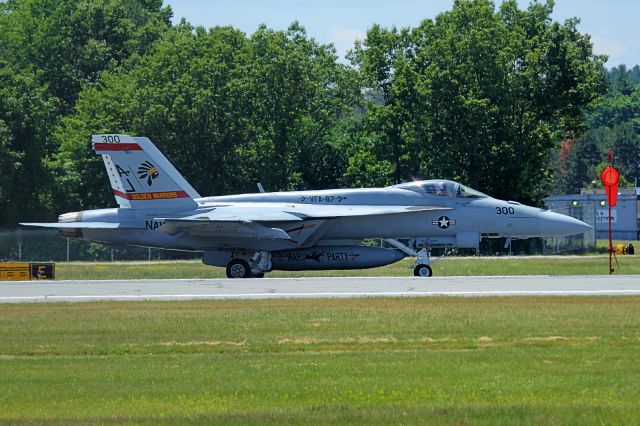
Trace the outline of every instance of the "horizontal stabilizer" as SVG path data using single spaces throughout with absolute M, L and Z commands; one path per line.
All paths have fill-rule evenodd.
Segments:
M 133 228 L 129 226 L 124 226 L 120 223 L 104 222 L 55 222 L 53 223 L 19 223 L 24 226 L 40 227 L 62 229 L 105 229 L 128 228 Z

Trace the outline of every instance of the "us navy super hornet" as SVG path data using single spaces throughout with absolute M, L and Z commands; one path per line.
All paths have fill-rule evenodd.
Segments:
M 62 236 L 113 244 L 202 252 L 204 264 L 225 267 L 228 278 L 263 277 L 265 273 L 274 270 L 310 270 L 370 268 L 394 263 L 408 256 L 416 257 L 413 269 L 416 276 L 432 276 L 430 249 L 443 247 L 478 248 L 480 239 L 504 237 L 511 239 L 572 235 L 588 231 L 591 226 L 571 217 L 514 202 L 496 199 L 456 182 L 445 180 L 422 180 L 381 188 L 298 191 L 268 193 L 262 190 L 258 193 L 223 196 L 201 197 L 148 138 L 114 134 L 92 136 L 92 149 L 103 158 L 118 207 L 60 214 L 57 223 L 25 223 L 21 225 L 58 228 Z M 387 248 L 362 245 L 363 239 L 384 239 L 393 247 Z M 398 240 L 410 240 L 409 245 Z

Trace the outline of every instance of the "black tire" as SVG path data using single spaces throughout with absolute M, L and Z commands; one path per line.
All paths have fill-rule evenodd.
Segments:
M 251 278 L 251 269 L 249 264 L 245 260 L 239 259 L 234 259 L 226 266 L 226 274 L 227 278 L 232 278 L 230 279 L 239 278 Z
M 419 277 L 431 277 L 433 274 L 431 267 L 428 265 L 422 264 L 418 264 L 414 269 L 414 276 Z

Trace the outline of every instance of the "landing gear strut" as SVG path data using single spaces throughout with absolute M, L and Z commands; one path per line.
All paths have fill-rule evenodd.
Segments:
M 250 257 L 244 253 L 233 253 L 233 259 L 227 264 L 226 271 L 227 278 L 263 278 L 266 272 L 270 271 L 272 267 L 271 258 L 271 252 L 256 252 Z
M 434 262 L 442 259 L 444 255 L 432 260 L 430 256 L 430 251 L 425 248 L 423 248 L 417 251 L 409 246 L 406 245 L 395 239 L 385 239 L 386 242 L 401 250 L 408 255 L 416 258 L 414 263 L 411 267 L 413 270 L 414 276 L 419 277 L 431 277 L 433 273 L 431 266 Z M 413 240 L 409 241 L 411 245 Z

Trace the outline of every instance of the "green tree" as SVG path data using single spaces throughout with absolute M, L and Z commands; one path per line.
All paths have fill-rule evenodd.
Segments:
M 171 7 L 162 7 L 162 0 L 10 0 L 0 4 L 0 53 L 16 69 L 35 69 L 40 83 L 48 88 L 53 95 L 59 98 L 64 112 L 71 111 L 83 84 L 94 83 L 101 71 L 117 66 L 133 54 L 143 55 L 164 30 L 170 28 Z
M 580 132 L 583 128 L 583 110 L 605 90 L 604 58 L 593 54 L 589 36 L 576 31 L 577 19 L 570 19 L 561 24 L 551 20 L 553 2 L 531 3 L 527 10 L 519 10 L 515 0 L 504 1 L 497 12 L 490 0 L 456 0 L 452 10 L 437 16 L 435 20 L 424 20 L 418 28 L 388 31 L 373 27 L 362 44 L 357 45 L 352 55 L 353 62 L 359 66 L 368 85 L 384 94 L 384 106 L 368 105 L 363 131 L 375 146 L 377 160 L 390 160 L 396 170 L 394 180 L 410 179 L 411 175 L 436 176 L 458 179 L 498 197 L 516 199 L 526 202 L 538 202 L 547 189 L 551 175 L 547 167 L 547 154 L 558 146 L 566 132 Z M 376 152 L 379 145 L 382 153 Z
M 334 127 L 359 94 L 353 71 L 338 63 L 333 48 L 319 44 L 309 37 L 299 25 L 294 24 L 286 31 L 273 31 L 261 26 L 251 38 L 230 27 L 217 27 L 208 31 L 183 23 L 164 34 L 147 55 L 133 58 L 117 70 L 102 73 L 99 84 L 82 92 L 74 114 L 66 118 L 55 136 L 61 148 L 53 157 L 50 164 L 56 175 L 57 186 L 66 190 L 57 197 L 66 204 L 57 208 L 84 208 L 113 203 L 99 158 L 90 152 L 89 136 L 97 132 L 123 132 L 150 137 L 193 185 L 203 194 L 221 194 L 243 190 L 255 190 L 255 183 L 260 181 L 270 190 L 301 188 L 319 185 L 338 185 L 347 159 L 340 148 L 341 138 Z
M 613 126 L 613 136 L 606 148 L 611 148 L 614 155 L 614 164 L 621 169 L 620 171 L 626 179 L 633 183 L 635 178 L 640 180 L 640 134 L 633 124 L 628 122 Z
M 0 61 L 0 225 L 14 225 L 18 219 L 27 220 L 37 218 L 41 214 L 46 193 L 43 189 L 47 187 L 47 175 L 42 163 L 50 139 L 48 131 L 55 119 L 54 114 L 56 103 L 48 97 L 46 91 L 37 84 L 33 75 L 26 73 L 17 73 Z
M 640 132 L 640 85 L 637 85 L 626 95 L 621 92 L 611 92 L 609 96 L 605 97 L 588 112 L 587 119 L 592 128 L 607 126 L 611 127 L 617 124 L 628 122 L 632 124 L 637 132 Z
M 363 82 L 368 91 L 366 111 L 358 131 L 362 134 L 355 146 L 361 149 L 352 149 L 349 170 L 350 180 L 361 183 L 376 182 L 396 183 L 420 172 L 416 164 L 415 133 L 411 123 L 415 115 L 419 114 L 420 94 L 416 89 L 416 73 L 409 62 L 410 50 L 414 45 L 409 29 L 386 29 L 376 24 L 370 28 L 364 41 L 358 41 L 349 56 L 353 64 L 359 67 Z
M 554 192 L 563 193 L 578 193 L 581 188 L 600 185 L 600 173 L 607 159 L 607 154 L 610 149 L 613 154 L 613 164 L 620 172 L 625 181 L 633 183 L 636 178 L 640 179 L 640 137 L 630 122 L 608 127 L 604 126 L 590 130 L 576 140 L 575 144 L 569 155 L 561 172 L 557 178 L 558 182 Z
M 640 67 L 636 66 L 629 70 L 623 65 L 611 69 L 608 73 L 609 89 L 607 95 L 590 107 L 586 114 L 589 129 L 583 137 L 577 139 L 576 143 L 565 158 L 557 158 L 553 163 L 556 173 L 555 193 L 574 192 L 598 179 L 595 166 L 605 159 L 607 150 L 611 148 L 614 154 L 615 165 L 628 180 L 633 182 L 635 178 L 640 178 L 640 83 L 636 75 L 640 75 Z
M 240 175 L 249 179 L 242 183 L 243 189 L 255 185 L 255 178 L 262 179 L 273 190 L 297 189 L 338 184 L 341 174 L 341 165 L 347 162 L 339 151 L 339 138 L 334 129 L 340 118 L 349 112 L 359 96 L 358 87 L 354 72 L 345 66 L 338 63 L 333 47 L 320 44 L 308 37 L 304 29 L 295 21 L 287 31 L 274 31 L 262 26 L 248 40 L 247 59 L 243 64 L 239 83 L 244 90 L 242 113 L 251 123 L 252 132 L 240 147 L 241 152 L 249 155 L 250 161 L 242 161 L 244 172 Z M 311 170 L 334 170 L 330 179 L 312 177 Z
M 614 94 L 619 93 L 625 96 L 631 95 L 637 83 L 634 79 L 634 73 L 640 71 L 637 66 L 631 70 L 627 69 L 626 65 L 622 64 L 608 71 L 609 87 L 609 93 Z
M 601 129 L 591 130 L 576 140 L 574 145 L 568 154 L 556 177 L 556 183 L 553 192 L 558 193 L 579 193 L 581 188 L 585 187 L 598 179 L 597 170 L 597 164 L 603 161 L 602 139 L 608 137 L 609 129 L 605 128 L 599 128 Z
M 92 86 L 104 69 L 114 69 L 130 57 L 144 54 L 161 34 L 170 27 L 171 9 L 162 5 L 162 0 L 80 0 L 10 0 L 0 3 L 0 71 L 2 80 L 0 90 L 0 163 L 2 174 L 0 178 L 0 223 L 11 224 L 18 220 L 50 218 L 58 197 L 55 190 L 65 190 L 51 185 L 54 180 L 45 159 L 56 152 L 61 140 L 67 141 L 66 136 L 52 137 L 61 116 L 70 113 L 82 88 Z M 69 196 L 81 197 L 86 185 L 76 186 L 78 193 Z M 49 207 L 49 212 L 43 211 L 43 207 Z M 64 182 L 66 175 L 58 180 Z

